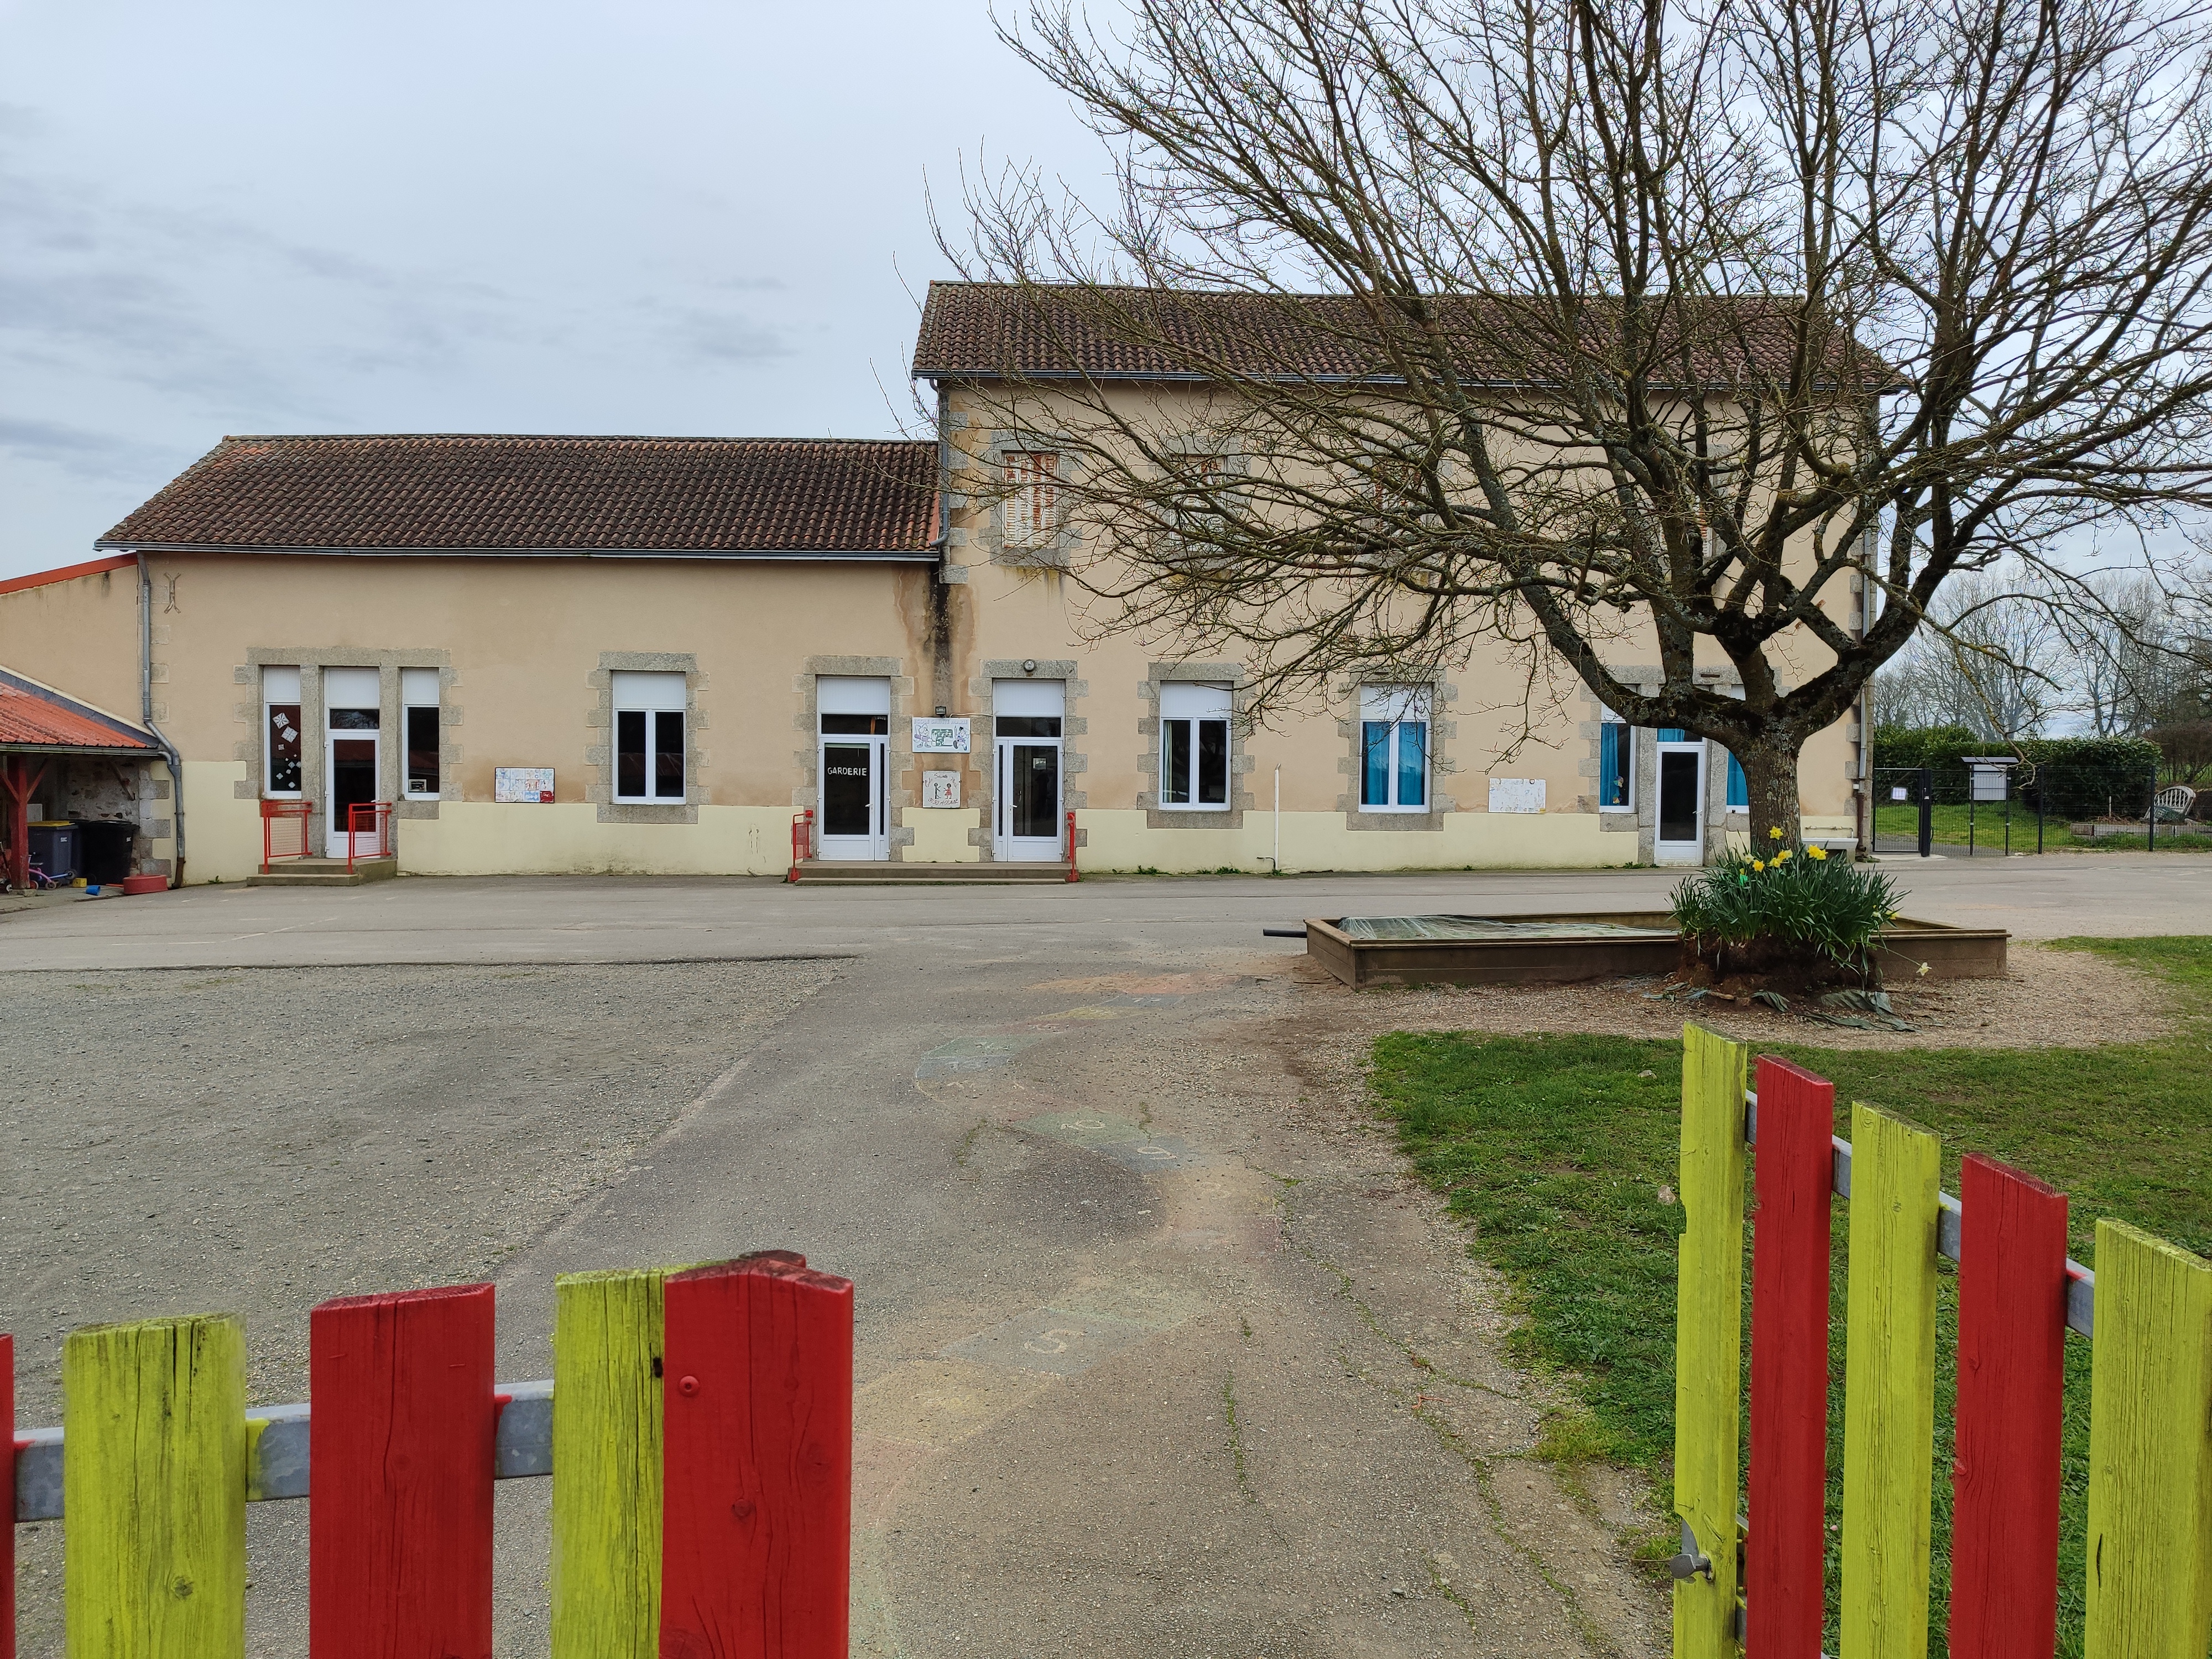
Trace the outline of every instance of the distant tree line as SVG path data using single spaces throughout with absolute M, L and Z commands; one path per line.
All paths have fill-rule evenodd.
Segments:
M 1918 765 L 1992 746 L 2024 756 L 2029 740 L 2065 734 L 2095 739 L 2139 738 L 2160 758 L 2170 781 L 2193 784 L 2212 774 L 2212 625 L 2200 583 L 2176 583 L 2145 570 L 2087 577 L 2101 603 L 2084 607 L 2028 571 L 2000 567 L 1960 578 L 1947 587 L 1913 641 L 1875 677 L 1872 693 L 1877 765 Z M 2100 748 L 2095 764 L 2120 763 L 2120 750 Z

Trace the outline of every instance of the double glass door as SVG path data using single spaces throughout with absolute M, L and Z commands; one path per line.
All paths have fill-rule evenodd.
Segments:
M 888 715 L 825 714 L 820 717 L 818 856 L 825 860 L 884 861 L 889 859 L 888 789 Z

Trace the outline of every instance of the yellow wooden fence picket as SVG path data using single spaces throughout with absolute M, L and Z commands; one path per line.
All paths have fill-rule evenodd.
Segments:
M 1929 1592 L 1937 1241 L 1940 1143 L 1937 1138 L 1864 1104 L 1853 1105 L 1846 1331 L 1841 1643 L 1843 1659 L 1925 1659 Z
M 2098 1224 L 2096 1311 L 2093 1361 L 2086 1638 L 2087 1659 L 2204 1659 L 2212 1624 L 2212 1263 L 2123 1223 L 2101 1218 Z
M 1678 1186 L 1687 1220 L 1679 1243 L 1675 1507 L 1711 1568 L 1674 1584 L 1674 1650 L 1677 1659 L 1717 1659 L 1734 1653 L 1737 1589 L 1735 1540 L 1740 1462 L 1742 1267 L 1746 1152 L 1744 1122 L 1748 1048 L 1692 1024 L 1684 1030 L 1682 1155 Z
M 70 1333 L 64 1346 L 64 1435 L 70 1451 L 63 1473 L 68 1524 L 64 1574 L 65 1637 L 70 1659 L 242 1659 L 245 1651 L 246 1351 L 243 1328 L 231 1317 L 206 1316 L 90 1327 Z
M 554 1457 L 551 1649 L 556 1659 L 655 1659 L 659 1644 L 662 1552 L 663 1280 L 669 1269 L 598 1271 L 562 1275 L 556 1283 Z

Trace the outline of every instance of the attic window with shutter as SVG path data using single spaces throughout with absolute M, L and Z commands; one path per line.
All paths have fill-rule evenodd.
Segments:
M 1005 542 L 1010 547 L 1048 547 L 1058 535 L 1057 500 L 1058 453 L 1048 452 L 1012 452 L 1006 456 Z

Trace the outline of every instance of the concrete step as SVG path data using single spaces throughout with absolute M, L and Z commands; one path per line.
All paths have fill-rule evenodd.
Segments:
M 398 876 L 397 857 L 357 860 L 349 871 L 343 859 L 314 858 L 283 860 L 247 879 L 246 885 L 281 887 L 350 887 Z
M 939 884 L 944 885 L 1029 885 L 1067 884 L 1067 866 L 1058 863 L 981 862 L 966 863 L 873 862 L 808 860 L 799 865 L 800 884 L 830 886 Z

